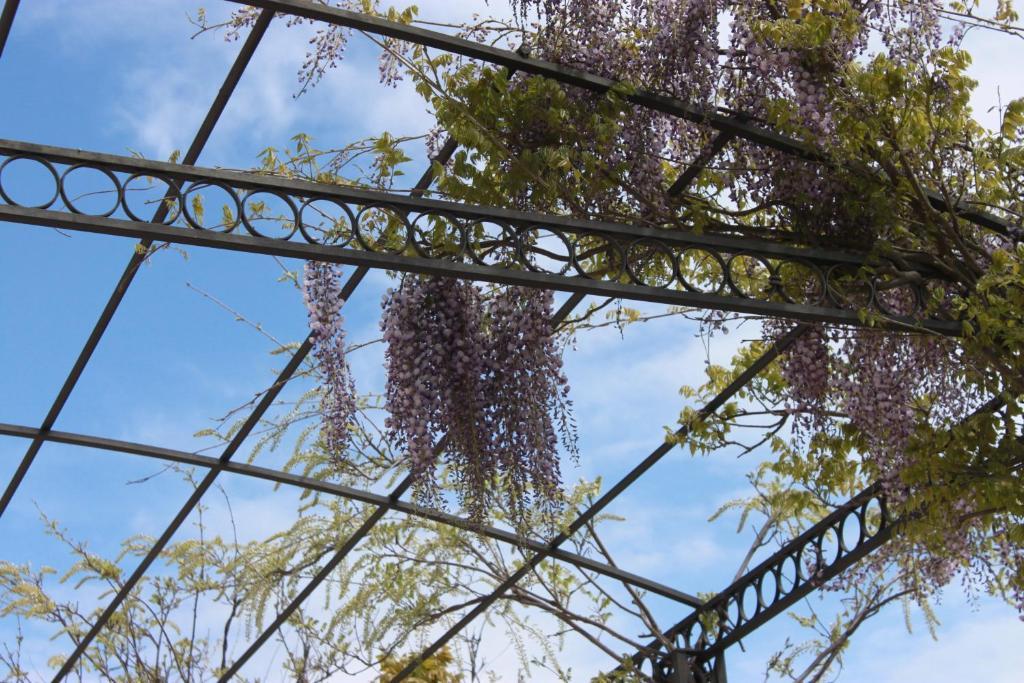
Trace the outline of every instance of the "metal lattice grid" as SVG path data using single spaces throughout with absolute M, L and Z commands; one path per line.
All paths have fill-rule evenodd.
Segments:
M 861 323 L 858 309 L 872 307 L 892 325 L 920 324 L 942 334 L 958 334 L 956 320 L 899 318 L 878 294 L 881 281 L 856 292 L 844 289 L 844 278 L 865 264 L 865 255 L 747 238 L 718 237 L 444 202 L 423 198 L 435 177 L 428 169 L 408 197 L 194 166 L 276 12 L 415 43 L 598 92 L 611 90 L 614 81 L 525 55 L 304 0 L 246 0 L 262 10 L 179 165 L 10 141 L 0 141 L 0 220 L 137 238 L 141 240 L 39 428 L 0 423 L 0 434 L 31 442 L 0 500 L 2 516 L 44 442 L 56 442 L 205 467 L 206 475 L 62 666 L 53 681 L 65 678 L 223 471 L 365 502 L 376 509 L 220 679 L 230 680 L 389 510 L 469 529 L 467 520 L 400 500 L 412 483 L 407 476 L 387 497 L 263 467 L 233 462 L 232 458 L 312 348 L 306 338 L 218 458 L 154 446 L 52 430 L 154 240 L 357 265 L 341 292 L 348 301 L 371 268 L 443 275 L 572 292 L 553 322 L 562 322 L 587 294 L 792 319 L 800 322 L 697 413 L 699 420 L 714 414 L 807 329 L 804 322 Z M 708 601 L 604 563 L 560 549 L 562 545 L 688 435 L 685 425 L 671 442 L 663 442 L 555 537 L 541 542 L 492 527 L 471 527 L 480 534 L 533 553 L 525 562 L 392 679 L 401 681 L 548 557 L 663 596 L 693 609 L 689 615 L 632 657 L 633 663 L 659 681 L 725 681 L 724 650 L 886 542 L 894 529 L 881 492 L 874 486 L 850 500 Z M 690 167 L 682 170 L 668 193 L 680 195 L 731 140 L 740 139 L 819 163 L 829 163 L 806 145 L 754 124 L 742 113 L 709 111 L 669 97 L 640 92 L 627 95 L 628 101 L 719 131 Z M 44 165 L 54 182 L 52 199 L 37 206 L 18 206 L 3 188 L 3 166 L 25 159 Z M 63 190 L 63 180 L 78 167 L 98 170 L 108 178 L 117 199 L 109 213 L 83 215 Z M 188 211 L 188 194 L 208 185 L 227 190 L 237 210 L 235 224 L 207 230 Z M 292 229 L 288 234 L 262 235 L 245 212 L 249 198 L 261 194 L 274 196 L 292 207 Z M 168 192 L 151 219 L 132 212 L 125 197 L 126 187 L 143 176 L 162 180 Z M 348 234 L 327 239 L 303 218 L 303 209 L 316 202 L 331 202 L 347 218 Z M 936 193 L 928 193 L 932 205 L 994 231 L 1013 234 L 1016 228 L 997 216 L 960 206 L 949 206 Z M 425 237 L 421 221 L 441 221 L 460 248 L 439 253 Z M 680 263 L 700 258 L 718 268 L 718 278 L 708 282 L 687 282 Z M 668 274 L 663 281 L 647 281 L 633 263 L 645 258 L 663 260 Z M 803 269 L 811 286 L 796 294 L 781 286 L 783 269 Z M 735 264 L 754 265 L 765 274 L 758 287 L 743 286 L 732 274 Z M 0 19 L 0 57 L 19 5 L 18 0 L 6 0 Z M 594 273 L 586 265 L 598 253 L 619 266 L 616 272 Z M 445 164 L 459 144 L 450 138 L 434 160 Z M 920 307 L 927 283 L 910 293 Z M 384 216 L 383 223 L 363 220 L 371 211 Z M 662 639 L 676 643 L 676 650 L 663 651 Z

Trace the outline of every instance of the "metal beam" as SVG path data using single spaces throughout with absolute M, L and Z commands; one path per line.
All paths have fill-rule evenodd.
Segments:
M 600 93 L 605 93 L 621 86 L 616 81 L 577 69 L 442 33 L 306 0 L 229 0 L 236 3 L 253 6 L 410 42 L 479 60 Z M 724 115 L 713 109 L 705 109 L 672 97 L 641 91 L 623 92 L 623 98 L 638 105 L 720 130 L 733 133 L 750 141 L 811 159 L 819 158 L 819 153 L 808 145 L 781 135 L 774 131 L 745 122 L 738 118 Z
M 886 315 L 886 300 L 878 295 L 884 281 L 855 276 L 866 256 L 835 250 L 787 245 L 761 239 L 726 237 L 509 210 L 248 173 L 191 167 L 14 141 L 0 141 L 0 154 L 10 160 L 31 159 L 53 172 L 55 198 L 39 207 L 17 206 L 0 170 L 0 220 L 147 239 L 501 283 L 814 322 L 864 325 L 860 307 L 878 312 L 884 324 L 902 328 L 917 325 L 945 334 L 957 334 L 961 327 L 957 321 Z M 59 166 L 83 165 L 108 174 L 113 209 L 104 216 L 82 215 L 67 196 Z M 163 221 L 139 222 L 128 203 L 132 178 L 158 178 L 170 188 L 173 214 Z M 196 193 L 211 186 L 222 192 L 233 223 L 207 230 L 189 208 Z M 274 238 L 262 235 L 249 198 L 278 201 L 285 211 L 278 224 L 282 233 Z M 327 204 L 338 214 L 333 236 L 323 237 L 312 214 Z M 925 298 L 925 283 L 905 290 L 920 308 Z M 796 294 L 787 280 L 795 276 L 806 285 Z
M 866 490 L 841 506 L 728 587 L 696 612 L 689 623 L 699 621 L 701 616 L 726 615 L 717 628 L 703 634 L 705 645 L 700 658 L 709 658 L 719 653 L 825 584 L 890 540 L 895 528 L 880 488 L 876 486 Z M 748 593 L 752 595 L 753 605 L 749 610 L 741 606 Z M 735 618 L 728 616 L 733 606 L 738 610 Z M 683 626 L 678 633 L 684 637 L 687 627 Z M 771 588 L 774 580 L 778 589 Z
M 0 12 L 0 57 L 2 57 L 10 32 L 17 10 L 19 6 L 20 0 L 6 0 L 2 12 Z
M 890 540 L 899 523 L 889 509 L 881 485 L 876 482 L 840 506 L 784 546 L 662 635 L 678 645 L 674 652 L 687 652 L 690 663 L 705 667 L 720 659 L 725 649 L 871 553 Z M 654 655 L 661 647 L 662 639 L 655 639 L 631 657 L 633 667 L 648 662 L 659 675 L 672 669 L 674 659 L 668 654 Z M 997 395 L 976 408 L 966 419 L 1001 409 L 1006 402 Z M 613 673 L 622 672 L 621 665 Z
M 805 597 L 890 540 L 895 527 L 880 487 L 875 484 L 855 496 L 792 540 L 681 621 L 666 631 L 664 637 L 674 642 L 679 650 L 688 653 L 694 665 L 705 665 L 720 655 L 724 650 Z M 652 658 L 651 653 L 661 649 L 661 639 L 656 639 L 631 657 L 633 665 L 639 668 L 647 661 L 661 676 L 675 665 L 667 652 Z
M 240 657 L 236 659 L 224 674 L 218 679 L 219 683 L 223 683 L 235 676 L 244 665 L 273 635 L 291 616 L 312 593 L 318 588 L 383 517 L 388 509 L 399 504 L 401 496 L 412 486 L 413 478 L 411 472 L 403 478 L 388 497 L 388 505 L 379 507 L 370 514 L 359 528 L 349 536 L 307 584 L 262 632 Z M 583 295 L 572 295 L 551 318 L 553 325 L 559 325 L 583 299 Z M 446 448 L 448 436 L 444 435 L 433 448 L 436 456 Z
M 267 390 L 218 459 L 217 463 L 198 484 L 191 495 L 130 576 L 121 586 L 115 596 L 104 610 L 83 639 L 79 641 L 72 655 L 66 660 L 53 680 L 57 683 L 71 671 L 77 661 L 142 578 L 148 569 L 164 550 L 176 532 L 195 508 L 204 494 L 208 490 L 268 409 L 312 348 L 312 337 L 306 339 L 279 374 L 273 385 Z M 351 275 L 343 287 L 340 296 L 344 302 L 367 273 L 367 269 L 359 269 Z
M 52 428 L 76 385 L 145 258 L 152 243 L 152 237 L 142 234 L 137 234 L 143 241 L 133 253 L 98 319 L 42 423 L 41 428 L 44 432 Z M 264 11 L 258 18 L 235 60 L 183 159 L 184 164 L 191 165 L 197 161 L 252 56 L 268 27 L 273 16 L 272 12 Z M 30 445 L 0 498 L 0 518 L 3 515 L 32 464 L 42 444 L 41 440 L 35 439 Z M 167 215 L 168 205 L 161 202 L 151 221 L 158 224 L 163 223 Z
M 691 665 L 707 668 L 709 664 L 720 659 L 725 649 L 837 576 L 890 540 L 899 524 L 888 507 L 882 486 L 875 482 L 799 535 L 663 634 L 677 645 L 675 652 L 686 651 Z M 651 664 L 659 675 L 672 669 L 674 660 L 670 653 L 657 654 L 663 640 L 655 639 L 631 657 L 633 666 L 638 667 L 645 663 Z M 972 411 L 967 420 L 982 414 L 999 410 L 1006 402 L 997 395 Z M 622 672 L 621 665 L 614 672 Z
M 544 77 L 569 85 L 604 94 L 619 86 L 617 81 L 577 69 L 442 33 L 306 0 L 228 0 L 235 3 L 253 6 L 410 42 Z M 762 126 L 754 125 L 745 115 L 726 115 L 717 110 L 703 108 L 676 98 L 644 91 L 625 91 L 622 96 L 625 100 L 643 107 L 710 127 L 760 145 L 812 161 L 828 162 L 821 152 L 812 146 Z M 1009 221 L 963 202 L 950 206 L 938 192 L 926 189 L 925 194 L 931 205 L 938 210 L 952 212 L 966 220 L 1020 240 L 1024 239 L 1024 230 Z
M 243 200 L 250 194 L 262 193 L 290 199 L 296 208 L 289 213 L 301 214 L 303 204 L 320 199 L 334 200 L 340 205 L 366 207 L 386 207 L 408 214 L 450 216 L 470 221 L 491 221 L 527 227 L 541 227 L 574 233 L 599 234 L 630 240 L 651 239 L 678 246 L 741 253 L 753 253 L 766 258 L 789 258 L 824 264 L 840 264 L 855 267 L 865 265 L 865 254 L 837 249 L 796 246 L 759 238 L 744 238 L 700 233 L 686 230 L 658 228 L 425 198 L 418 196 L 424 189 L 418 183 L 413 196 L 340 184 L 321 183 L 260 173 L 201 167 L 0 138 L 0 157 L 37 160 L 59 177 L 53 188 L 53 200 L 38 208 L 58 207 L 72 213 L 87 215 L 69 206 L 60 191 L 64 188 L 59 167 L 84 166 L 117 176 L 117 184 L 111 183 L 107 191 L 117 199 L 115 209 L 105 215 L 122 215 L 138 220 L 126 204 L 125 182 L 135 175 L 173 182 L 175 208 L 180 207 L 183 199 L 194 196 L 191 192 L 207 186 L 215 186 L 225 191 L 233 211 L 237 209 L 231 228 L 252 234 L 259 231 L 241 220 Z M 187 211 L 176 216 L 177 220 L 168 223 L 198 229 L 203 229 Z M 298 228 L 312 229 L 308 217 L 296 215 L 291 217 Z M 11 197 L 2 196 L 4 204 L 19 206 Z
M 467 530 L 510 545 L 533 551 L 541 551 L 545 547 L 542 542 L 490 526 L 479 525 L 470 520 L 404 501 L 392 501 L 389 497 L 327 481 L 232 460 L 222 465 L 222 471 L 347 499 Z M 127 454 L 211 469 L 218 466 L 219 458 L 145 444 L 63 431 L 42 432 L 38 429 L 22 425 L 0 423 L 0 435 L 32 439 L 39 437 L 45 441 Z M 552 554 L 552 558 L 574 566 L 581 570 L 594 572 L 692 607 L 698 607 L 704 603 L 695 596 L 619 568 L 576 553 L 559 550 Z
M 675 431 L 673 440 L 664 442 L 591 505 L 578 515 L 565 532 L 560 532 L 548 544 L 547 550 L 534 554 L 440 637 L 413 659 L 397 674 L 391 679 L 391 683 L 397 683 L 405 679 L 471 622 L 485 611 L 525 576 L 532 571 L 558 547 L 597 516 L 608 505 L 668 453 L 679 440 L 686 438 L 690 431 L 690 423 Z M 808 329 L 806 325 L 797 325 L 773 345 L 696 413 L 692 424 L 710 417 L 740 391 Z
M 699 176 L 706 167 L 725 147 L 731 141 L 736 137 L 734 133 L 728 132 L 721 132 L 704 148 L 691 165 L 681 172 L 672 185 L 669 192 L 670 195 L 678 195 L 685 191 Z

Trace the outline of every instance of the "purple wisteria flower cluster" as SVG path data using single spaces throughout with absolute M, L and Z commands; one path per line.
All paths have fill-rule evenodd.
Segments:
M 455 279 L 407 276 L 402 285 L 385 296 L 381 327 L 386 345 L 386 405 L 390 416 L 385 423 L 391 442 L 407 453 L 418 499 L 425 504 L 439 507 L 440 497 L 434 474 L 442 455 L 454 473 L 459 496 L 473 517 L 480 518 L 486 512 L 476 493 L 487 489 L 492 471 L 493 437 L 486 414 L 487 400 L 485 383 L 486 345 L 482 327 L 482 304 L 479 293 L 471 283 Z M 436 442 L 444 432 L 448 435 L 444 447 L 436 447 Z
M 494 509 L 503 508 L 513 523 L 520 527 L 532 508 L 548 518 L 560 509 L 562 497 L 558 452 L 559 431 L 569 451 L 575 454 L 575 437 L 561 355 L 551 327 L 552 293 L 519 288 L 500 290 L 487 303 L 473 283 L 440 277 L 407 276 L 400 287 L 386 294 L 381 325 L 386 343 L 388 433 L 393 442 L 409 454 L 417 499 L 435 507 L 442 503 L 435 472 L 442 459 L 454 481 L 456 494 L 472 519 L 480 522 Z
M 919 426 L 927 423 L 938 429 L 947 429 L 963 421 L 985 401 L 963 378 L 963 366 L 952 340 L 937 337 L 886 332 L 878 330 L 811 327 L 780 357 L 780 371 L 787 384 L 787 409 L 794 417 L 794 434 L 805 446 L 818 434 L 830 435 L 841 418 L 858 431 L 860 455 L 872 478 L 880 483 L 890 508 L 913 514 L 912 501 L 917 493 L 911 473 L 925 464 L 911 443 Z M 982 516 L 971 514 L 976 506 L 964 494 L 952 489 L 939 516 L 946 520 L 941 530 L 942 552 L 920 547 L 913 538 L 899 538 L 875 552 L 862 566 L 835 582 L 834 588 L 845 589 L 868 573 L 881 571 L 889 562 L 914 562 L 913 590 L 933 594 L 961 573 L 966 584 L 979 581 L 992 568 L 971 566 L 982 555 L 978 548 L 992 542 L 1007 567 L 1024 566 L 1020 550 L 1007 540 L 1007 534 L 992 534 L 985 528 Z M 769 338 L 777 338 L 790 326 L 775 320 L 765 325 Z
M 555 514 L 560 510 L 561 484 L 558 451 L 559 436 L 573 458 L 578 457 L 575 426 L 570 408 L 568 380 L 563 371 L 561 354 L 552 327 L 553 294 L 549 291 L 509 286 L 493 297 L 486 308 L 489 327 L 487 350 L 487 397 L 497 472 L 504 482 L 508 508 L 516 519 L 523 517 L 531 496 L 543 513 Z
M 340 310 L 344 302 L 341 297 L 341 269 L 337 265 L 313 261 L 306 261 L 302 288 L 307 311 L 313 346 L 313 352 L 318 361 L 322 377 L 321 410 L 323 417 L 321 432 L 325 448 L 331 458 L 342 460 L 351 442 L 350 437 L 357 410 L 354 385 L 346 355 L 343 319 Z
M 885 3 L 875 0 L 793 4 L 728 0 L 512 0 L 513 10 L 537 55 L 616 80 L 646 91 L 674 97 L 700 107 L 779 127 L 807 141 L 813 147 L 829 149 L 839 142 L 835 106 L 846 101 L 848 67 L 867 55 L 872 36 L 881 36 L 882 51 L 897 64 L 922 64 L 932 50 L 958 36 L 943 36 L 940 20 L 943 4 L 937 0 Z M 775 207 L 787 224 L 807 239 L 855 243 L 880 225 L 874 201 L 850 202 L 850 196 L 861 196 L 826 166 L 745 141 L 732 141 L 718 162 L 732 171 L 724 182 L 727 207 Z M 637 214 L 653 220 L 671 220 L 676 217 L 663 192 L 676 169 L 685 168 L 709 148 L 708 128 L 635 106 L 619 122 L 616 142 L 596 151 L 609 169 L 618 169 L 621 193 L 608 193 L 593 210 L 598 214 L 614 215 L 626 201 Z M 598 95 L 570 87 L 568 94 L 585 114 Z
M 497 291 L 487 301 L 475 284 L 458 279 L 409 275 L 384 297 L 381 325 L 385 342 L 387 437 L 408 459 L 417 499 L 427 506 L 444 507 L 438 476 L 450 475 L 457 498 L 472 520 L 482 523 L 495 509 L 503 509 L 515 526 L 523 526 L 532 511 L 549 523 L 562 508 L 559 440 L 574 458 L 578 457 L 576 433 L 561 352 L 552 323 L 553 293 L 514 286 Z M 332 458 L 342 459 L 350 445 L 357 409 L 354 385 L 346 356 L 339 267 L 329 263 L 307 262 L 302 287 L 308 313 L 313 349 L 322 376 L 321 401 L 323 445 Z M 442 463 L 447 472 L 437 472 Z
M 297 74 L 303 91 L 319 82 L 329 70 L 336 68 L 344 57 L 352 30 L 344 27 L 323 24 L 303 17 L 289 15 L 285 21 L 288 27 L 312 24 L 317 28 L 308 40 L 309 49 Z M 406 48 L 406 44 L 385 37 L 384 44 L 387 48 L 380 53 L 378 67 L 380 82 L 393 87 L 402 78 L 400 70 L 401 63 L 398 57 Z M 262 10 L 256 7 L 242 7 L 233 12 L 227 24 L 227 39 L 237 41 L 243 29 L 252 27 Z M 335 1 L 321 0 L 321 3 L 356 12 L 366 11 L 367 5 L 361 0 L 341 0 Z M 376 12 L 378 5 L 376 0 L 369 5 Z

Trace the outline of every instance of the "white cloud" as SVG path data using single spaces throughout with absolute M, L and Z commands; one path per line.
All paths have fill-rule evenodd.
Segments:
M 1019 38 L 991 31 L 981 30 L 971 30 L 965 41 L 965 46 L 972 56 L 974 61 L 967 72 L 978 81 L 978 86 L 973 95 L 971 101 L 977 119 L 991 129 L 996 129 L 999 121 L 997 106 L 1001 103 L 1004 107 L 1011 99 L 1024 97 L 1024 71 L 1020 67 L 1020 57 L 1024 48 L 1024 42 Z M 981 14 L 991 12 L 995 3 L 987 0 L 981 3 Z
M 1024 623 L 1010 615 L 971 614 L 966 612 L 956 616 L 956 621 L 941 629 L 938 640 L 932 640 L 925 631 L 909 635 L 897 625 L 879 629 L 855 643 L 847 669 L 847 680 L 870 680 L 879 683 L 923 683 L 938 681 L 981 680 L 994 683 L 1020 683 L 1024 678 L 1024 650 L 1019 646 L 1024 640 Z

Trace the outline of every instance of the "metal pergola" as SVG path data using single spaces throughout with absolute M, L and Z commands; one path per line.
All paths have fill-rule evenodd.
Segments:
M 701 420 L 714 414 L 815 322 L 863 325 L 865 307 L 890 327 L 920 326 L 945 335 L 959 334 L 957 320 L 921 316 L 929 275 L 914 288 L 915 312 L 889 310 L 880 277 L 856 293 L 846 289 L 851 276 L 867 264 L 865 254 L 769 241 L 569 218 L 425 198 L 435 176 L 428 168 L 411 193 L 403 195 L 196 166 L 201 153 L 275 14 L 302 17 L 418 44 L 597 92 L 606 92 L 616 84 L 609 79 L 498 48 L 305 0 L 230 0 L 262 9 L 181 163 L 172 164 L 0 139 L 0 220 L 141 239 L 46 416 L 38 427 L 0 423 L 0 435 L 23 438 L 30 444 L 0 499 L 2 516 L 44 442 L 54 442 L 129 454 L 206 468 L 205 476 L 52 679 L 63 681 L 223 471 L 366 503 L 375 509 L 355 533 L 342 542 L 305 588 L 274 618 L 219 680 L 229 681 L 390 510 L 468 529 L 533 554 L 391 680 L 402 681 L 543 561 L 552 558 L 673 600 L 689 611 L 681 621 L 631 657 L 635 666 L 656 680 L 686 683 L 726 681 L 724 650 L 888 541 L 894 527 L 879 487 L 871 487 L 845 503 L 708 601 L 560 547 L 689 434 L 685 425 L 671 442 L 663 441 L 553 539 L 535 540 L 401 500 L 412 481 L 407 475 L 388 496 L 231 460 L 311 350 L 312 339 L 306 338 L 218 457 L 52 429 L 153 243 L 164 242 L 356 265 L 341 294 L 348 301 L 370 268 L 439 275 L 570 292 L 553 323 L 561 323 L 587 294 L 794 320 L 795 326 L 696 414 Z M 743 140 L 817 163 L 829 163 L 806 145 L 749 122 L 747 117 L 706 110 L 667 96 L 637 92 L 625 96 L 630 102 L 713 129 L 717 136 L 666 192 L 680 195 L 731 140 Z M 3 171 L 11 162 L 26 159 L 41 163 L 53 178 L 53 196 L 37 206 L 19 206 L 3 188 Z M 100 216 L 83 213 L 65 191 L 67 174 L 81 167 L 101 172 L 117 194 L 111 209 Z M 189 197 L 207 186 L 225 191 L 234 207 L 234 223 L 209 230 L 189 212 Z M 246 215 L 246 203 L 257 197 L 272 197 L 290 209 L 290 233 L 267 235 Z M 143 177 L 166 183 L 167 195 L 152 216 L 138 216 L 127 200 L 126 189 Z M 997 216 L 961 206 L 948 206 L 937 193 L 927 195 L 934 207 L 1003 234 L 1019 234 L 1019 229 Z M 327 203 L 349 226 L 342 238 L 327 239 L 307 213 Z M 0 19 L 0 57 L 17 11 L 19 0 L 6 0 Z M 456 247 L 435 248 L 428 226 L 443 225 Z M 711 277 L 692 283 L 682 263 L 707 263 Z M 797 292 L 786 290 L 783 274 L 802 273 L 806 284 Z M 445 164 L 459 145 L 450 138 L 433 160 Z M 664 276 L 648 276 L 640 265 L 653 259 L 664 265 Z M 589 267 L 596 254 L 618 267 L 599 271 Z M 753 267 L 763 278 L 740 277 Z M 395 229 L 380 231 L 381 219 Z

